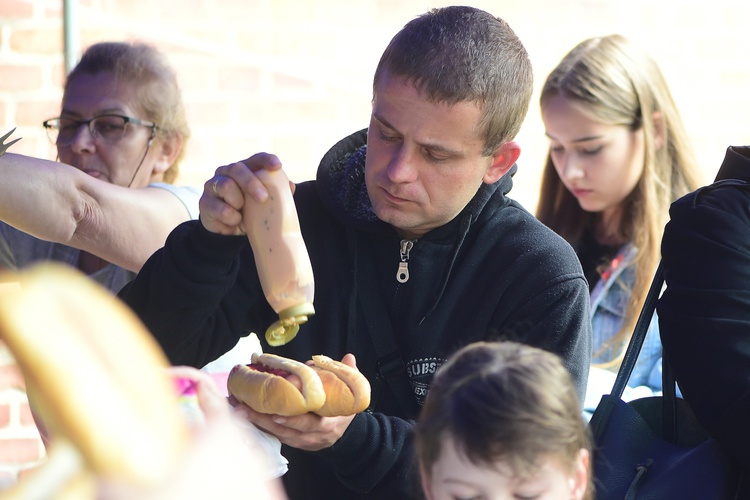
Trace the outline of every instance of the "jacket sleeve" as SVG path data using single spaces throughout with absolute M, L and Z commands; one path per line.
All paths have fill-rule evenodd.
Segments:
M 338 479 L 347 487 L 369 498 L 405 498 L 412 493 L 417 483 L 412 467 L 414 461 L 412 431 L 414 421 L 406 420 L 377 413 L 364 412 L 357 415 L 341 439 L 331 447 L 317 453 L 332 458 Z
M 163 348 L 171 363 L 201 367 L 230 350 L 242 336 L 249 334 L 253 327 L 263 323 L 259 318 L 265 308 L 270 308 L 262 297 L 262 292 L 255 273 L 239 273 L 240 259 L 253 262 L 252 252 L 246 238 L 241 236 L 233 237 L 214 234 L 205 230 L 199 221 L 188 221 L 175 228 L 166 241 L 165 246 L 152 255 L 133 281 L 121 290 L 119 296 L 135 311 Z
M 577 273 L 559 277 L 556 282 L 551 282 L 540 295 L 526 305 L 527 311 L 520 314 L 528 314 L 533 325 L 528 337 L 524 342 L 553 352 L 560 356 L 571 375 L 582 405 L 585 397 L 592 352 L 592 326 L 590 316 L 590 301 L 587 283 L 581 274 Z
M 671 220 L 666 226 L 662 244 L 662 255 L 667 287 L 657 305 L 665 359 L 671 363 L 684 397 L 708 432 L 737 458 L 750 466 L 750 434 L 746 431 L 750 418 L 750 292 L 750 185 L 737 181 L 725 181 L 694 192 L 675 202 L 670 209 Z

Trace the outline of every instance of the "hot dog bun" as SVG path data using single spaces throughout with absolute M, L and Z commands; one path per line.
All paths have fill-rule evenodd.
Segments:
M 326 395 L 326 399 L 324 405 L 313 413 L 323 416 L 345 416 L 354 414 L 364 411 L 370 404 L 371 387 L 367 379 L 358 370 L 324 355 L 313 355 L 312 359 L 314 363 L 313 367 L 321 378 Z
M 10 276 L 21 285 L 14 291 L 3 292 L 0 302 L 0 335 L 10 349 L 25 377 L 29 397 L 51 433 L 53 447 L 60 442 L 70 443 L 79 452 L 89 469 L 99 475 L 144 484 L 162 479 L 187 444 L 188 430 L 181 420 L 172 384 L 165 371 L 169 364 L 166 357 L 145 327 L 129 309 L 108 291 L 75 269 L 60 264 L 44 263 Z
M 326 397 L 321 379 L 312 368 L 303 363 L 294 360 L 271 354 L 260 354 L 254 353 L 252 357 L 252 365 L 260 364 L 269 368 L 296 375 L 302 381 L 300 390 L 292 383 L 282 376 L 254 369 L 247 365 L 236 365 L 231 369 L 227 382 L 228 392 L 240 401 L 256 411 L 262 413 L 290 416 L 299 415 L 317 410 L 324 404 Z

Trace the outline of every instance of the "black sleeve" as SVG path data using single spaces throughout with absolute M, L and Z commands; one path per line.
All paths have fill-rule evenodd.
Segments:
M 246 237 L 217 235 L 206 231 L 199 221 L 188 221 L 175 228 L 168 238 L 164 247 L 153 254 L 132 282 L 122 289 L 119 295 L 137 314 L 156 338 L 172 363 L 201 367 L 230 350 L 239 339 L 263 324 L 262 314 L 274 313 L 263 297 L 257 275 L 254 271 L 252 251 Z
M 339 481 L 348 488 L 368 498 L 404 498 L 414 493 L 418 483 L 418 477 L 414 469 L 413 434 L 413 421 L 407 420 L 378 413 L 369 413 L 365 412 L 357 415 L 341 439 L 330 448 L 317 452 L 322 456 L 327 456 L 332 459 Z
M 528 332 L 519 335 L 520 341 L 549 351 L 559 355 L 571 375 L 580 403 L 584 403 L 592 352 L 592 326 L 590 314 L 590 298 L 587 284 L 581 272 L 559 276 L 552 281 L 541 292 L 526 303 L 519 306 L 517 310 L 518 315 L 526 318 L 532 326 Z
M 671 363 L 683 395 L 709 433 L 739 459 L 750 466 L 750 432 L 746 429 L 750 418 L 750 186 L 740 181 L 725 181 L 694 192 L 675 202 L 670 209 L 671 220 L 666 226 L 662 246 L 663 262 L 667 287 L 657 305 L 662 340 L 666 359 Z

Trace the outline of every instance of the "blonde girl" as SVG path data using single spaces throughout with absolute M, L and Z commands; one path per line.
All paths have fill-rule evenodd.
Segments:
M 661 237 L 671 202 L 700 185 L 700 176 L 684 127 L 663 75 L 654 60 L 620 34 L 585 40 L 568 53 L 548 77 L 541 92 L 541 111 L 550 146 L 543 177 L 537 215 L 540 220 L 565 238 L 577 251 L 590 286 L 594 340 L 593 365 L 614 370 L 620 362 L 659 259 Z M 629 384 L 660 391 L 661 346 L 655 319 Z M 589 387 L 599 381 L 592 370 Z M 590 402 L 599 403 L 595 395 Z

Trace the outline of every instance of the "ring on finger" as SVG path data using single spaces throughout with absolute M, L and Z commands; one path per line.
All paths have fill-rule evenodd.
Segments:
M 215 195 L 220 196 L 218 192 L 218 184 L 220 179 L 221 178 L 217 177 L 212 184 L 212 189 Z

